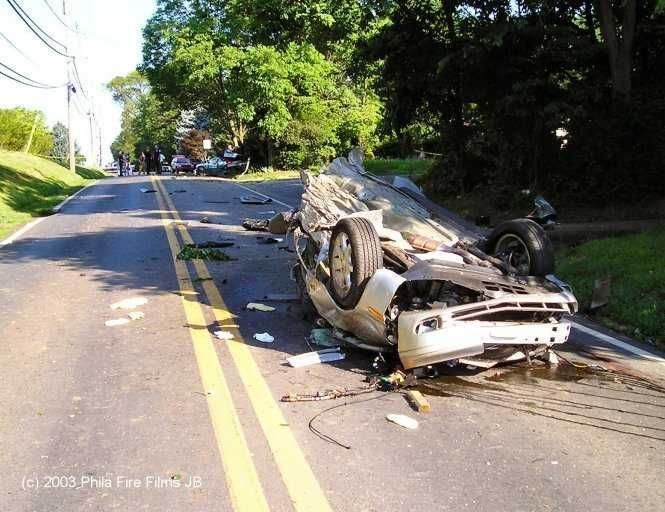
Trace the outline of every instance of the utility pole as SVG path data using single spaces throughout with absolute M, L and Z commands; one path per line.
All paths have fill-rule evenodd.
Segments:
M 67 100 L 68 129 L 69 160 L 69 167 L 71 172 L 75 173 L 76 169 L 75 164 L 75 144 L 73 130 L 73 121 L 71 109 L 71 95 L 76 91 L 73 85 L 69 80 L 69 66 L 68 68 Z
M 88 112 L 89 124 L 90 146 L 90 160 L 89 165 L 92 165 L 95 159 L 94 158 L 94 148 L 93 133 L 92 116 L 92 112 L 90 111 Z
M 32 143 L 34 135 L 36 128 L 37 121 L 39 116 L 38 110 L 35 114 L 32 127 L 28 140 L 24 149 L 24 153 L 29 153 Z
M 102 137 L 101 124 L 98 123 L 98 129 L 99 143 L 98 164 L 101 169 L 102 166 Z

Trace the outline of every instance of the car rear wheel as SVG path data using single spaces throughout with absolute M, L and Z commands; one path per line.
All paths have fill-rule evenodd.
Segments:
M 375 229 L 367 219 L 356 217 L 341 219 L 334 228 L 331 236 L 329 254 L 329 265 L 331 276 L 329 289 L 333 298 L 341 307 L 349 309 L 355 307 L 363 293 L 368 281 L 383 264 L 383 256 L 379 237 Z
M 496 226 L 489 238 L 488 246 L 491 253 L 495 256 L 514 267 L 519 275 L 545 276 L 554 272 L 554 253 L 552 245 L 545 232 L 539 224 L 527 219 L 517 219 L 504 222 Z

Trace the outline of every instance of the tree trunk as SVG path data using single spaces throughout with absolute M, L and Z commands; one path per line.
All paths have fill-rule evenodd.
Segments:
M 620 34 L 618 30 L 611 0 L 596 0 L 596 9 L 605 46 L 608 56 L 613 88 L 613 96 L 629 100 L 632 83 L 632 67 L 634 39 L 636 24 L 636 0 L 624 0 L 622 4 L 623 13 Z

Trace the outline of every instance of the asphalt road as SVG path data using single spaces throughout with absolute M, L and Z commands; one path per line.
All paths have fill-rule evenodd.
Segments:
M 600 364 L 611 372 L 569 367 L 504 368 L 485 372 L 455 370 L 421 385 L 433 408 L 429 414 L 413 412 L 401 393 L 377 393 L 352 399 L 284 404 L 278 398 L 287 393 L 311 393 L 336 387 L 361 387 L 373 357 L 352 350 L 345 361 L 299 369 L 288 367 L 284 358 L 309 350 L 304 339 L 310 329 L 296 304 L 278 303 L 272 313 L 244 311 L 244 306 L 269 294 L 294 292 L 289 276 L 292 256 L 281 243 L 268 245 L 239 226 L 243 217 L 260 217 L 298 203 L 301 187 L 295 182 L 241 185 L 221 180 L 132 177 L 107 179 L 90 188 L 11 244 L 0 248 L 0 338 L 3 342 L 0 384 L 0 511 L 141 510 L 331 510 L 366 511 L 401 510 L 662 510 L 665 502 L 665 395 L 656 384 L 663 384 L 665 366 L 659 355 L 628 340 L 605 339 L 577 330 L 561 354 L 577 363 Z M 174 260 L 184 242 L 228 239 L 236 243 L 226 251 L 233 261 L 190 263 Z M 110 309 L 112 302 L 139 296 L 149 301 L 138 308 L 145 318 L 109 328 L 105 321 L 126 316 L 128 311 Z M 418 430 L 405 430 L 384 420 L 388 413 L 404 413 L 420 421 Z M 275 198 L 269 205 L 242 205 L 238 198 L 249 193 L 247 187 Z M 307 428 L 312 417 L 322 412 L 312 425 L 349 449 L 317 437 Z M 221 327 L 234 333 L 236 341 L 219 341 L 209 334 Z M 268 332 L 276 339 L 271 345 L 255 341 L 253 334 Z

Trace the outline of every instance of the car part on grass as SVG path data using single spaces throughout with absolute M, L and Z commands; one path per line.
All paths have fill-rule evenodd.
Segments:
M 262 205 L 267 204 L 272 202 L 272 198 L 254 195 L 249 195 L 247 196 L 241 196 L 240 200 L 242 204 L 257 205 Z
M 132 309 L 145 304 L 148 302 L 148 299 L 144 297 L 131 297 L 133 298 L 128 298 L 112 304 L 111 303 L 110 308 L 115 310 L 118 309 Z
M 275 338 L 265 331 L 264 333 L 257 333 L 253 335 L 254 339 L 263 343 L 273 343 Z
M 327 362 L 332 362 L 346 359 L 346 355 L 340 351 L 339 347 L 335 348 L 332 348 L 309 352 L 287 358 L 287 361 L 292 367 L 297 368 Z
M 357 152 L 352 152 L 348 159 L 338 158 L 319 175 L 301 174 L 305 185 L 301 206 L 289 226 L 298 260 L 293 270 L 305 311 L 311 309 L 331 325 L 351 338 L 351 345 L 397 355 L 406 369 L 459 359 L 479 357 L 496 347 L 504 347 L 514 355 L 528 358 L 532 353 L 566 341 L 571 331 L 567 316 L 577 312 L 577 303 L 569 287 L 551 275 L 553 257 L 549 240 L 538 224 L 526 218 L 500 224 L 493 232 L 474 227 L 442 208 L 436 208 L 414 187 L 394 187 L 367 173 Z

